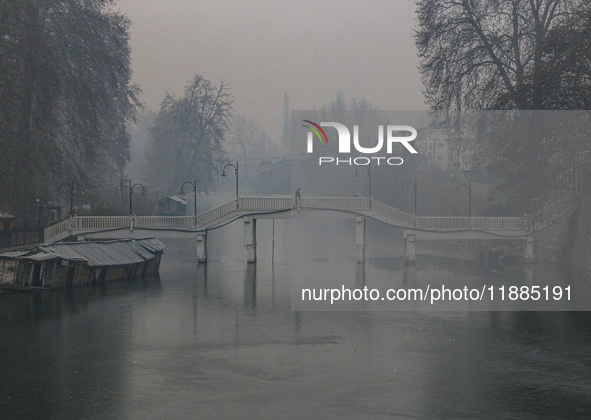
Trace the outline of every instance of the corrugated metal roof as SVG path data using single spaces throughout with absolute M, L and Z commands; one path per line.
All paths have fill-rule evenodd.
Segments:
M 0 253 L 0 258 L 14 258 L 22 256 L 30 252 L 30 249 L 26 250 L 22 250 L 8 251 L 1 254 Z
M 25 259 L 33 261 L 44 261 L 49 260 L 58 259 L 61 257 L 58 255 L 53 253 L 39 252 L 37 253 L 31 254 L 24 257 Z
M 165 247 L 161 242 L 153 238 L 149 238 L 149 240 L 140 240 L 152 245 L 156 248 L 152 252 L 148 247 L 141 244 L 134 240 L 123 240 L 99 242 L 61 243 L 43 245 L 39 247 L 41 250 L 59 255 L 61 258 L 71 260 L 83 260 L 87 262 L 89 266 L 103 266 L 126 265 L 143 262 L 154 258 L 155 251 L 160 251 Z M 158 242 L 160 246 L 158 249 Z
M 178 195 L 174 195 L 176 196 L 172 196 L 166 197 L 158 201 L 168 200 L 166 199 L 170 200 L 175 201 L 181 204 L 185 205 L 187 204 L 187 200 L 186 197 Z
M 42 251 L 59 255 L 62 259 L 81 261 L 87 261 L 81 254 L 77 252 L 73 245 L 75 243 L 57 243 L 55 244 L 43 245 L 39 247 Z
M 156 238 L 152 237 L 150 238 L 146 238 L 136 239 L 136 242 L 143 247 L 153 252 L 160 252 L 164 250 L 165 249 L 165 245 L 159 240 Z
M 17 258 L 38 261 L 59 258 L 71 261 L 85 262 L 90 266 L 107 266 L 126 265 L 143 262 L 154 258 L 155 254 L 162 251 L 166 246 L 156 238 L 144 238 L 140 239 L 119 240 L 95 242 L 71 242 L 48 244 L 41 245 L 35 248 L 24 251 L 13 251 L 0 254 L 0 258 Z

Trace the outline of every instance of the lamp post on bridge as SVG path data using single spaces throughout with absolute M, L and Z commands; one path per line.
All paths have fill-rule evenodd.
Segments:
M 462 183 L 464 184 L 461 184 L 456 187 L 456 193 L 460 188 L 461 187 L 466 187 L 468 192 L 469 200 L 469 217 L 472 217 L 472 185 L 471 180 L 468 184 Z
M 239 196 L 239 176 L 238 163 L 237 161 L 235 165 L 230 163 L 226 164 L 223 168 L 221 176 L 223 177 L 227 176 L 225 171 L 227 167 L 231 167 L 235 169 L 234 170 L 236 178 L 236 198 L 240 197 Z
M 73 206 L 74 186 L 74 182 L 72 181 L 68 183 L 63 183 L 58 187 L 58 191 L 64 186 L 65 186 L 69 187 L 70 203 L 70 217 L 73 217 L 74 215 L 73 210 Z
M 405 181 L 401 186 L 401 193 L 405 193 L 405 185 L 409 184 L 412 185 L 413 190 L 414 194 L 414 215 L 416 215 L 417 211 L 417 185 L 418 183 L 416 179 L 413 181 Z
M 41 226 L 41 216 L 42 204 L 40 199 L 38 198 L 35 200 L 38 205 L 38 209 L 37 216 L 38 214 L 37 221 L 38 222 L 37 225 L 40 226 Z
M 192 181 L 194 182 L 188 181 L 186 181 L 182 184 L 180 194 L 183 194 L 183 188 L 185 184 L 189 184 L 192 186 L 194 194 L 194 216 L 198 215 L 197 214 L 197 209 L 196 211 L 197 205 L 197 200 L 196 195 L 197 191 L 196 186 L 196 180 Z
M 360 167 L 364 167 L 367 171 L 369 183 L 368 189 L 369 191 L 369 207 L 371 208 L 372 193 L 371 182 L 371 166 L 369 163 L 368 165 L 358 166 L 356 168 L 355 173 L 355 177 L 359 177 L 358 172 L 358 171 Z
M 144 186 L 140 183 L 138 183 L 132 184 L 130 179 L 129 184 L 129 206 L 130 216 L 133 216 L 133 205 L 132 201 L 133 189 L 134 187 L 139 186 L 142 188 L 142 192 L 141 196 L 145 196 L 146 195 Z

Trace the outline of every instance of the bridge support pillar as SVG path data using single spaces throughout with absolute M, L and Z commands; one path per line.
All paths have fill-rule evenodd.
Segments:
M 525 238 L 524 245 L 524 254 L 525 264 L 528 265 L 533 265 L 534 261 L 534 240 L 533 236 L 528 236 Z
M 534 265 L 527 265 L 527 263 L 524 267 L 524 272 L 525 284 L 530 286 L 534 285 L 533 266 Z
M 196 237 L 196 247 L 197 259 L 198 263 L 207 263 L 207 231 L 202 233 L 198 233 Z
M 415 246 L 416 238 L 415 234 L 411 233 L 403 232 L 404 246 L 404 266 L 414 266 L 416 262 L 416 253 Z
M 403 285 L 406 287 L 416 287 L 416 267 L 413 265 L 408 265 L 404 267 L 402 272 L 403 276 Z
M 247 263 L 256 263 L 257 259 L 256 248 L 256 218 L 252 217 L 244 217 L 244 234 L 245 246 L 247 253 Z
M 366 221 L 364 217 L 360 216 L 356 216 L 356 237 L 357 259 L 357 263 L 365 263 L 365 248 L 366 246 L 365 239 Z

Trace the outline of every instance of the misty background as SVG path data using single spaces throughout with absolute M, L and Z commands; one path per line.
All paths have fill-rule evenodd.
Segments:
M 495 285 L 522 281 L 526 285 L 589 284 L 589 271 L 579 277 L 544 263 L 557 260 L 591 271 L 591 191 L 590 116 L 571 112 L 591 108 L 591 6 L 587 0 L 475 0 L 248 2 L 177 0 L 23 0 L 0 3 L 0 237 L 25 226 L 40 234 L 27 243 L 42 242 L 45 226 L 72 215 L 191 215 L 194 196 L 200 212 L 234 199 L 236 180 L 233 164 L 239 165 L 240 195 L 302 194 L 368 196 L 419 216 L 522 216 L 529 212 L 536 253 L 534 268 L 521 265 L 523 247 L 458 241 L 434 245 L 419 240 L 417 266 L 403 267 L 401 230 L 368 220 L 366 264 L 357 263 L 352 214 L 340 220 L 327 213 L 312 217 L 293 211 L 294 220 L 264 220 L 258 223 L 259 263 L 245 264 L 242 222 L 208 232 L 208 263 L 195 266 L 195 239 L 170 239 L 158 279 L 44 293 L 0 293 L 4 364 L 0 416 L 93 418 L 186 416 L 198 412 L 204 416 L 285 417 L 286 412 L 345 417 L 486 418 L 585 418 L 591 410 L 590 318 L 586 312 L 321 314 L 289 310 L 291 276 L 353 287 L 438 284 L 450 281 Z M 304 147 L 302 120 L 361 122 L 369 146 L 375 144 L 375 127 L 399 117 L 375 110 L 419 110 L 419 119 L 405 114 L 396 123 L 414 125 L 429 108 L 436 126 L 416 123 L 422 134 L 415 143 L 420 153 L 400 167 L 321 167 L 294 162 L 294 149 L 285 143 L 287 132 Z M 557 221 L 543 206 L 552 202 L 569 206 Z M 482 119 L 456 110 L 487 110 Z M 326 150 L 335 154 L 334 129 Z M 487 116 L 508 109 L 496 123 Z M 528 110 L 551 112 L 555 120 Z
M 0 63 L 3 136 L 0 173 L 5 181 L 0 198 L 0 211 L 14 215 L 13 225 L 47 225 L 71 214 L 118 215 L 191 214 L 194 189 L 199 212 L 233 198 L 236 179 L 228 164 L 239 166 L 240 194 L 293 194 L 290 153 L 294 142 L 292 110 L 318 110 L 318 119 L 330 112 L 352 112 L 355 119 L 372 110 L 488 110 L 558 110 L 589 109 L 589 4 L 580 0 L 508 1 L 498 8 L 493 0 L 469 4 L 433 0 L 405 1 L 276 3 L 261 1 L 249 4 L 228 2 L 98 0 L 91 2 L 53 0 L 42 3 L 31 0 L 0 7 L 1 30 L 0 49 L 5 59 Z M 588 128 L 574 136 L 545 132 L 521 142 L 517 137 L 477 138 L 458 131 L 416 139 L 420 157 L 404 164 L 404 173 L 393 176 L 374 173 L 375 198 L 410 211 L 408 200 L 396 198 L 401 182 L 419 181 L 420 215 L 465 215 L 465 204 L 458 205 L 458 186 L 475 193 L 474 215 L 521 215 L 551 191 L 584 192 L 590 165 L 587 143 Z M 366 195 L 361 186 L 348 194 Z
M 137 125 L 131 129 L 131 161 L 127 172 L 131 179 L 145 181 L 158 188 L 158 198 L 178 193 L 177 185 L 192 178 L 181 171 L 173 181 L 157 186 L 159 180 L 168 177 L 168 167 L 179 167 L 172 162 L 159 171 L 153 171 L 155 156 L 166 154 L 162 149 L 155 154 L 151 149 L 151 129 L 165 94 L 181 94 L 191 77 L 196 73 L 213 83 L 223 81 L 232 99 L 232 115 L 223 143 L 225 161 L 215 162 L 219 169 L 227 162 L 239 162 L 242 194 L 292 193 L 290 186 L 290 149 L 286 139 L 292 110 L 328 107 L 331 102 L 343 101 L 383 109 L 425 109 L 413 38 L 414 6 L 411 2 L 373 2 L 369 5 L 361 2 L 312 2 L 305 4 L 266 2 L 239 4 L 232 2 L 174 2 L 149 1 L 140 5 L 131 1 L 121 1 L 118 8 L 132 20 L 130 43 L 135 80 L 142 86 L 142 100 L 145 106 Z M 225 179 L 208 179 L 208 183 L 199 182 L 198 192 L 207 193 L 221 185 L 222 191 L 233 192 L 234 182 L 231 175 Z M 200 212 L 217 203 L 200 194 L 198 207 Z M 171 159 L 179 161 L 176 152 Z
M 221 79 L 228 84 L 235 99 L 235 113 L 259 120 L 272 138 L 278 139 L 282 136 L 284 92 L 290 95 L 290 109 L 310 109 L 321 106 L 333 99 L 340 89 L 349 98 L 367 98 L 379 109 L 425 109 L 413 32 L 416 22 L 414 1 L 327 1 L 289 2 L 259 1 L 253 2 L 180 0 L 173 2 L 161 0 L 120 0 L 117 8 L 131 19 L 130 42 L 132 53 L 133 78 L 142 88 L 141 98 L 148 108 L 157 110 L 166 92 L 180 92 L 196 72 L 215 83 Z

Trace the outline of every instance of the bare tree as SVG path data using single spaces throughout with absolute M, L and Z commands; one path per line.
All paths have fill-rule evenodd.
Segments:
M 549 32 L 543 47 L 542 61 L 540 73 L 540 85 L 543 92 L 542 105 L 543 109 L 562 110 L 591 110 L 591 3 L 583 3 L 561 23 Z
M 550 110 L 563 109 L 589 109 L 591 88 L 591 51 L 589 41 L 591 18 L 591 9 L 587 1 L 574 0 L 420 0 L 417 7 L 418 25 L 416 40 L 421 62 L 420 66 L 428 102 L 435 110 L 488 109 Z M 589 148 L 584 142 L 574 141 L 572 136 L 530 124 L 535 120 L 507 115 L 506 125 L 493 127 L 496 131 L 479 130 L 479 151 L 484 157 L 483 162 L 506 179 L 516 195 L 526 197 L 539 194 L 550 188 L 565 188 L 565 184 L 573 184 L 573 163 L 578 155 Z
M 202 76 L 197 75 L 186 87 L 182 98 L 177 98 L 172 94 L 167 94 L 161 104 L 161 108 L 151 131 L 152 142 L 148 152 L 148 157 L 150 164 L 152 185 L 164 187 L 166 192 L 177 192 L 183 181 L 196 179 L 198 191 L 208 192 L 217 185 L 220 166 L 224 155 L 223 142 L 231 120 L 233 99 L 223 81 L 216 86 Z
M 543 108 L 543 66 L 545 59 L 545 44 L 550 33 L 570 19 L 581 2 L 576 0 L 423 0 L 418 2 L 418 28 L 415 36 L 421 62 L 420 67 L 426 90 L 427 101 L 435 108 L 498 109 L 502 108 L 539 109 Z

